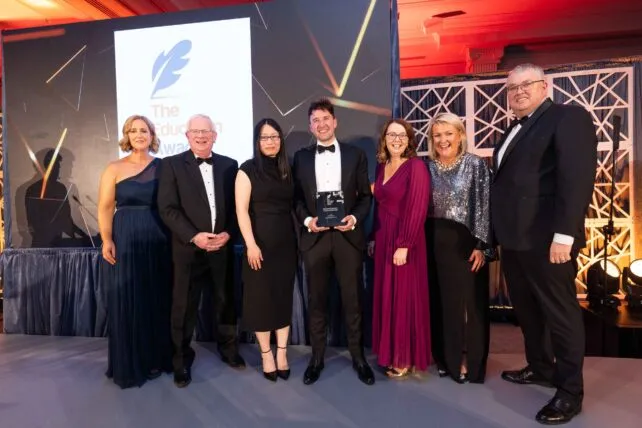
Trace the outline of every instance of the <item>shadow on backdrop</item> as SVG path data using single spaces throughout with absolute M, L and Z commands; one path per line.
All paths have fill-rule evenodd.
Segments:
M 55 149 L 42 149 L 34 155 L 46 173 L 50 163 L 54 161 L 46 183 L 41 172 L 34 166 L 34 176 L 27 182 L 18 187 L 15 198 L 16 220 L 21 241 L 17 247 L 32 248 L 92 247 L 101 245 L 97 239 L 91 236 L 82 228 L 75 224 L 71 210 L 70 199 L 78 200 L 75 190 L 77 186 L 69 181 L 73 165 L 74 156 L 69 150 L 61 149 L 54 160 Z

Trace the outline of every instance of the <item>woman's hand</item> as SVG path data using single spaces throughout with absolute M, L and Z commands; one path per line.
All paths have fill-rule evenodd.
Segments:
M 370 257 L 374 257 L 374 252 L 375 242 L 373 241 L 369 241 L 367 245 L 367 255 Z
M 476 272 L 484 266 L 485 262 L 485 257 L 482 251 L 477 249 L 475 249 L 471 254 L 468 261 L 472 263 L 471 271 Z
M 116 251 L 114 242 L 111 240 L 107 240 L 109 241 L 103 241 L 102 248 L 102 255 L 105 260 L 112 265 L 115 265 L 116 261 Z
M 395 252 L 393 256 L 393 264 L 397 266 L 401 266 L 406 264 L 407 263 L 407 259 L 408 249 L 406 248 L 398 248 Z
M 248 263 L 250 267 L 254 270 L 261 270 L 261 262 L 263 261 L 262 254 L 260 248 L 256 245 L 247 247 L 247 253 Z

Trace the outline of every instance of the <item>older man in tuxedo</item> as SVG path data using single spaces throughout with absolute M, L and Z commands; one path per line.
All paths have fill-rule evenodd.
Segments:
M 353 367 L 362 382 L 370 386 L 375 382 L 374 374 L 364 358 L 362 342 L 362 315 L 360 303 L 360 289 L 362 285 L 362 274 L 363 254 L 366 244 L 362 225 L 369 212 L 372 196 L 368 178 L 367 160 L 364 152 L 356 147 L 338 142 L 335 135 L 337 124 L 333 105 L 325 99 L 311 103 L 308 112 L 310 131 L 316 138 L 316 143 L 297 152 L 294 157 L 293 172 L 295 187 L 295 212 L 302 226 L 300 244 L 307 275 L 309 291 L 309 331 L 312 348 L 312 357 L 304 374 L 303 381 L 307 386 L 317 381 L 324 367 L 324 357 L 327 333 L 327 304 L 330 275 L 333 269 L 340 285 L 343 310 L 345 317 L 348 345 L 353 361 Z M 339 225 L 332 227 L 320 226 L 317 198 L 320 192 L 342 192 L 344 196 L 344 214 Z
M 502 372 L 503 379 L 517 384 L 541 384 L 558 388 L 555 396 L 536 414 L 536 420 L 543 424 L 561 424 L 569 421 L 581 411 L 583 396 L 583 362 L 585 342 L 582 317 L 575 290 L 576 260 L 579 250 L 585 246 L 584 219 L 593 190 L 597 158 L 597 140 L 590 113 L 578 106 L 554 104 L 547 96 L 548 84 L 542 68 L 529 64 L 517 66 L 509 73 L 507 84 L 508 103 L 518 119 L 506 132 L 494 153 L 494 174 L 491 190 L 491 216 L 496 239 L 502 249 L 503 267 L 512 303 L 524 337 L 527 366 L 520 370 Z
M 208 116 L 200 114 L 194 116 L 188 121 L 186 134 L 190 150 L 162 159 L 159 183 L 158 204 L 161 217 L 172 233 L 172 247 L 174 266 L 174 279 L 171 318 L 171 329 L 174 352 L 173 361 L 175 386 L 183 388 L 191 382 L 191 367 L 196 355 L 190 345 L 197 318 L 197 311 L 203 288 L 213 286 L 213 308 L 215 314 L 217 345 L 222 361 L 234 368 L 245 368 L 245 363 L 238 353 L 232 272 L 233 252 L 231 238 L 237 228 L 235 212 L 234 187 L 238 164 L 235 160 L 211 152 L 217 136 L 212 120 Z

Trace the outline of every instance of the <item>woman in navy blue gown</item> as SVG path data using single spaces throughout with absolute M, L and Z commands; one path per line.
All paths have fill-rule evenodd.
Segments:
M 140 386 L 147 380 L 155 378 L 165 371 L 171 371 L 170 311 L 171 305 L 171 254 L 168 233 L 160 219 L 156 206 L 159 160 L 151 155 L 158 151 L 159 143 L 153 124 L 146 117 L 136 115 L 128 118 L 123 127 L 123 137 L 119 142 L 121 150 L 130 154 L 108 165 L 101 178 L 99 194 L 98 213 L 99 228 L 103 243 L 102 252 L 103 258 L 111 265 L 108 276 L 108 320 L 109 326 L 108 367 L 106 375 L 122 388 Z

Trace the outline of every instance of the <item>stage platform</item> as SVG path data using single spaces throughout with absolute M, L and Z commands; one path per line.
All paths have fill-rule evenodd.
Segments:
M 197 356 L 191 385 L 184 389 L 176 389 L 169 374 L 135 389 L 122 390 L 105 378 L 107 340 L 102 338 L 59 337 L 12 335 L 0 335 L 0 428 L 87 428 L 240 427 L 303 427 L 390 428 L 403 427 L 476 428 L 507 427 L 514 428 L 542 426 L 533 421 L 534 414 L 552 396 L 553 390 L 541 387 L 512 385 L 500 379 L 500 370 L 521 367 L 523 360 L 520 354 L 491 354 L 488 379 L 485 385 L 459 385 L 446 378 L 439 379 L 433 371 L 424 377 L 413 377 L 403 381 L 389 380 L 377 372 L 377 383 L 370 387 L 361 384 L 352 370 L 347 352 L 341 349 L 329 349 L 325 369 L 319 382 L 312 386 L 304 386 L 301 379 L 310 352 L 308 347 L 292 347 L 289 355 L 293 375 L 289 381 L 267 382 L 259 373 L 259 354 L 255 346 L 243 345 L 241 351 L 249 367 L 239 373 L 222 364 L 210 344 L 196 344 Z M 566 427 L 596 427 L 639 428 L 642 424 L 642 360 L 589 357 L 585 365 L 586 394 L 583 412 Z

